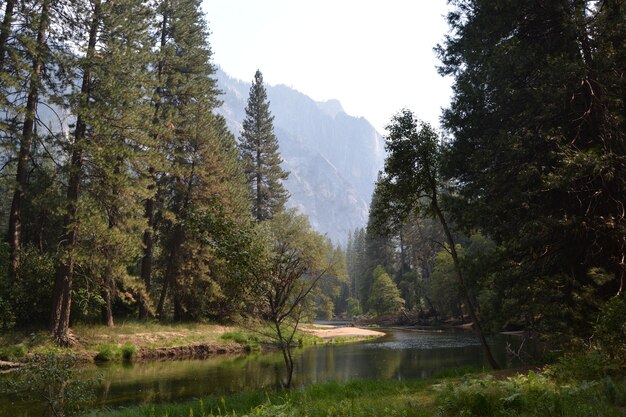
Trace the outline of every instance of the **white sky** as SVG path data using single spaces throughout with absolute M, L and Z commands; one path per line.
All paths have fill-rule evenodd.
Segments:
M 438 61 L 432 47 L 443 40 L 447 27 L 444 17 L 447 9 L 446 0 L 204 0 L 203 4 L 211 32 L 210 41 L 214 54 L 213 61 L 232 77 L 251 82 L 257 67 L 263 73 L 265 82 L 272 85 L 285 84 L 319 101 L 338 99 L 348 114 L 367 118 L 381 133 L 393 114 L 404 107 L 411 109 L 420 118 L 437 126 L 441 108 L 448 105 L 451 94 L 451 79 L 438 76 L 435 67 Z

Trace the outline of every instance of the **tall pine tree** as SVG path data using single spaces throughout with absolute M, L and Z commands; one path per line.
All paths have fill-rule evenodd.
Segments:
M 269 103 L 261 72 L 257 70 L 251 87 L 239 146 L 246 176 L 252 192 L 253 215 L 258 222 L 272 218 L 277 213 L 283 210 L 289 194 L 281 182 L 287 179 L 288 175 L 280 166 L 282 162 L 279 152 L 277 139 L 274 134 L 273 119 L 269 107 Z

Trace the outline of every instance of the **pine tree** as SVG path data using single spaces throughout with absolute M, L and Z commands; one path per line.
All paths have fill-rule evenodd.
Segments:
M 156 315 L 165 320 L 171 311 L 175 320 L 198 318 L 209 313 L 209 304 L 223 295 L 224 277 L 218 264 L 224 250 L 215 246 L 227 233 L 236 234 L 249 220 L 249 207 L 244 197 L 245 183 L 236 158 L 234 139 L 227 131 L 223 118 L 217 117 L 213 111 L 220 103 L 214 75 L 215 69 L 211 62 L 212 53 L 208 41 L 208 32 L 199 0 L 165 0 L 159 5 L 160 31 L 157 35 L 160 40 L 158 71 L 159 84 L 155 92 L 154 106 L 157 149 L 165 163 L 155 169 L 155 174 L 159 197 L 154 207 L 160 256 L 159 264 L 163 268 L 158 275 L 161 281 L 153 283 L 159 291 Z
M 289 195 L 282 182 L 288 178 L 288 173 L 279 166 L 283 162 L 279 154 L 277 138 L 274 134 L 273 121 L 261 72 L 257 70 L 250 91 L 243 128 L 240 140 L 240 151 L 244 166 L 244 170 L 253 195 L 252 201 L 254 217 L 258 222 L 272 218 L 276 213 L 283 211 Z
M 626 279 L 626 266 L 624 262 L 626 225 L 624 198 L 626 191 L 626 132 L 624 114 L 624 47 L 626 6 L 623 1 L 594 1 L 584 0 L 555 2 L 519 1 L 494 2 L 482 0 L 455 1 L 448 19 L 452 32 L 438 51 L 442 60 L 441 73 L 455 76 L 454 94 L 450 108 L 444 111 L 442 121 L 452 138 L 443 173 L 457 186 L 458 201 L 452 206 L 456 221 L 470 227 L 478 227 L 506 249 L 508 269 L 496 282 L 503 297 L 507 294 L 510 320 L 545 329 L 548 334 L 560 332 L 589 336 L 599 301 L 623 292 Z M 552 312 L 543 306 L 553 306 Z
M 37 116 L 37 107 L 43 84 L 41 78 L 46 59 L 47 40 L 50 23 L 51 4 L 49 0 L 43 0 L 40 6 L 40 12 L 33 18 L 37 26 L 31 29 L 35 38 L 34 46 L 25 45 L 25 49 L 30 57 L 30 64 L 31 68 L 27 76 L 28 81 L 26 106 L 22 109 L 24 116 L 19 144 L 18 162 L 15 175 L 16 179 L 9 219 L 8 236 L 10 264 L 9 271 L 9 282 L 18 276 L 20 260 L 22 217 L 25 196 L 28 183 L 27 174 L 31 148 L 35 133 L 35 128 Z M 6 52 L 6 44 L 11 22 L 13 5 L 8 2 L 5 12 L 11 12 L 5 18 L 0 36 L 3 38 L 0 52 L 1 64 L 4 65 L 4 56 Z
M 74 131 L 65 145 L 70 152 L 64 218 L 64 232 L 58 246 L 61 250 L 56 272 L 52 317 L 51 322 L 53 336 L 61 344 L 70 344 L 69 326 L 75 265 L 81 265 L 81 272 L 98 283 L 99 291 L 105 301 L 104 316 L 106 323 L 113 326 L 112 305 L 115 282 L 127 279 L 127 267 L 138 255 L 143 221 L 139 207 L 146 193 L 140 174 L 145 166 L 142 155 L 147 143 L 145 120 L 149 120 L 149 104 L 146 98 L 150 90 L 146 72 L 151 45 L 148 35 L 151 13 L 142 0 L 124 0 L 120 1 L 96 1 L 89 13 L 76 13 L 76 27 L 88 27 L 88 37 L 84 39 L 84 32 L 80 30 L 73 32 L 74 38 L 87 44 L 84 54 L 71 57 L 66 64 L 82 71 L 81 86 L 72 86 L 72 91 L 63 95 L 70 100 L 66 105 L 76 104 L 76 123 Z

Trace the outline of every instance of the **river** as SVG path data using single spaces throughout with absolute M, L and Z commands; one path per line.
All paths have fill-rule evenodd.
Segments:
M 400 380 L 432 377 L 448 369 L 468 366 L 488 368 L 477 337 L 471 332 L 429 332 L 389 329 L 383 329 L 386 336 L 369 341 L 339 345 L 312 346 L 296 350 L 295 358 L 294 386 L 331 381 L 345 381 L 355 379 L 393 379 Z M 202 360 L 190 360 L 147 362 L 126 365 L 92 366 L 82 372 L 86 378 L 101 377 L 102 381 L 97 391 L 97 407 L 115 407 L 152 402 L 169 402 L 201 397 L 211 394 L 229 393 L 254 389 L 271 389 L 279 386 L 284 374 L 284 364 L 281 355 L 276 352 L 251 354 L 240 356 L 223 356 Z M 40 415 L 28 404 L 5 397 L 0 400 L 0 415 L 23 416 Z M 512 365 L 506 356 L 506 340 L 503 336 L 489 339 L 496 359 L 507 367 Z

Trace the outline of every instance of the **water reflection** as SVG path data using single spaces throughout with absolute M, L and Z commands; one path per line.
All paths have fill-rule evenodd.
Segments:
M 332 381 L 344 381 L 354 379 L 395 379 L 400 380 L 431 377 L 442 370 L 469 365 L 487 368 L 478 339 L 472 333 L 432 333 L 395 330 L 386 330 L 387 336 L 369 342 L 311 347 L 296 352 L 294 384 L 299 385 Z M 103 376 L 103 382 L 98 394 L 98 405 L 110 407 L 142 403 L 167 402 L 200 397 L 215 393 L 228 393 L 252 389 L 277 388 L 285 374 L 282 356 L 277 352 L 241 356 L 225 356 L 204 360 L 194 360 L 140 363 L 130 366 L 92 367 L 86 370 L 86 377 Z M 502 364 L 506 364 L 505 345 L 504 339 L 495 339 L 491 341 L 497 360 Z M 4 407 L 0 400 L 0 416 Z

